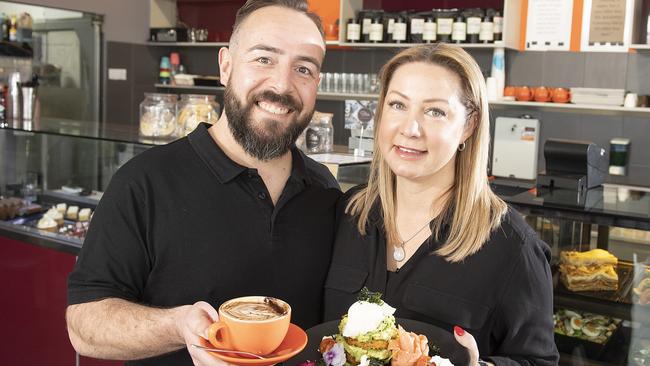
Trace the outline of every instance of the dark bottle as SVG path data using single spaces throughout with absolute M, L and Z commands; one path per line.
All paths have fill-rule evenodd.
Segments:
M 486 14 L 482 20 L 481 25 L 479 37 L 479 41 L 482 43 L 492 43 L 494 39 L 494 30 L 492 17 L 490 15 Z
M 424 43 L 432 43 L 436 41 L 437 37 L 437 25 L 434 18 L 430 16 L 426 18 L 423 28 L 423 33 L 422 37 Z
M 494 41 L 501 41 L 503 36 L 502 34 L 503 30 L 503 18 L 500 12 L 496 11 L 493 17 L 494 29 Z
M 407 27 L 406 20 L 403 16 L 399 15 L 395 18 L 392 31 L 392 42 L 397 43 L 405 43 L 407 39 Z
M 465 43 L 467 38 L 467 24 L 465 21 L 465 17 L 461 15 L 457 15 L 452 25 L 452 41 L 455 43 Z
M 346 41 L 350 43 L 355 43 L 360 41 L 361 39 L 361 26 L 357 20 L 353 18 L 349 18 L 347 25 L 346 34 Z
M 481 9 L 472 9 L 467 12 L 466 16 L 467 30 L 467 43 L 479 43 L 479 38 L 483 13 Z
M 410 22 L 408 42 L 413 43 L 423 43 L 423 30 L 425 21 L 425 17 L 420 14 L 411 14 L 409 17 L 409 22 Z
M 366 43 L 370 42 L 370 32 L 372 21 L 374 18 L 381 15 L 381 12 L 374 10 L 363 10 L 359 12 L 359 23 L 361 26 L 361 38 L 362 42 Z

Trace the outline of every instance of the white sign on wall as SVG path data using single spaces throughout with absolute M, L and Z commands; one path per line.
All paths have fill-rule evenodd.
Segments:
M 525 46 L 526 50 L 553 50 L 568 51 L 570 46 L 573 6 L 573 0 L 529 0 L 526 25 L 526 41 Z

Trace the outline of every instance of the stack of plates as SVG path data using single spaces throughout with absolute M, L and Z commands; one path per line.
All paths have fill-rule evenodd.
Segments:
M 607 105 L 618 106 L 623 105 L 625 92 L 624 89 L 587 88 L 579 88 L 571 88 L 571 102 L 577 104 L 590 104 Z

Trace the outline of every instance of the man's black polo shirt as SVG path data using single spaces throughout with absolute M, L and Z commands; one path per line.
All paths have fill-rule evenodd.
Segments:
M 262 180 L 255 170 L 240 166 L 227 157 L 208 133 L 208 125 L 202 124 L 187 137 L 165 146 L 151 148 L 131 160 L 116 172 L 97 208 L 78 260 L 68 282 L 68 304 L 77 304 L 109 297 L 117 297 L 152 306 L 169 307 L 193 303 L 200 300 L 207 301 L 216 308 L 225 300 L 244 295 L 269 295 L 285 300 L 292 306 L 292 322 L 305 328 L 320 323 L 323 286 L 329 265 L 334 232 L 335 204 L 340 194 L 336 181 L 325 167 L 304 156 L 298 149 L 292 149 L 292 173 L 275 207 Z M 129 363 L 135 365 L 192 365 L 186 349 L 156 358 Z

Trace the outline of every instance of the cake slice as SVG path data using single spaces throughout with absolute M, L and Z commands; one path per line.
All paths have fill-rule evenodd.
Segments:
M 76 220 L 78 219 L 79 207 L 77 206 L 69 206 L 67 210 L 66 217 L 67 219 L 72 220 Z
M 572 291 L 614 291 L 618 289 L 618 276 L 615 268 L 619 260 L 615 256 L 605 250 L 599 249 L 595 249 L 587 252 L 566 251 L 560 252 L 560 265 L 561 279 L 566 288 Z
M 78 218 L 79 221 L 90 221 L 91 209 L 88 208 L 84 208 L 79 211 Z

